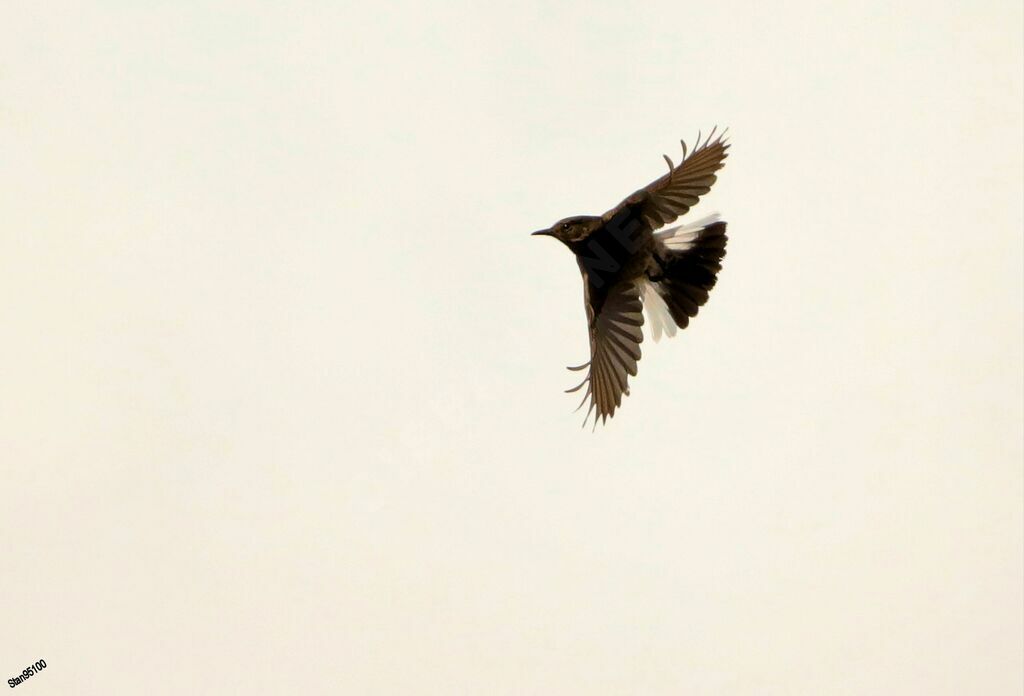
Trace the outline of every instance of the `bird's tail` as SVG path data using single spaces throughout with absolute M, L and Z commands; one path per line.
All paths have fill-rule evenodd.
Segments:
M 676 327 L 686 328 L 690 319 L 696 315 L 700 306 L 706 303 L 710 291 L 715 285 L 727 242 L 726 225 L 716 214 L 687 225 L 679 226 L 658 232 L 660 273 L 650 277 L 644 287 L 643 298 L 654 340 L 658 341 L 663 332 L 670 336 L 675 336 Z

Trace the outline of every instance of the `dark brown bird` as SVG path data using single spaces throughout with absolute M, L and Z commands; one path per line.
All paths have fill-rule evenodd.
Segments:
M 663 332 L 673 337 L 677 326 L 684 329 L 708 299 L 725 255 L 726 223 L 714 215 L 688 224 L 662 229 L 690 210 L 717 180 L 716 171 L 723 167 L 729 145 L 722 134 L 714 140 L 715 129 L 702 143 L 699 135 L 692 153 L 682 141 L 683 159 L 678 167 L 665 155 L 670 172 L 630 196 L 602 216 L 578 216 L 562 219 L 549 228 L 532 234 L 552 236 L 565 244 L 574 254 L 582 275 L 590 341 L 590 362 L 568 369 L 576 371 L 588 368 L 586 379 L 568 392 L 588 386 L 580 405 L 591 399 L 584 425 L 593 411 L 595 424 L 613 416 L 624 394 L 629 395 L 628 377 L 637 375 L 643 320 L 642 308 L 646 310 L 655 342 Z

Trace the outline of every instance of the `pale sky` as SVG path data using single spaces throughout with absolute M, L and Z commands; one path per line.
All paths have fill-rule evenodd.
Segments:
M 42 658 L 47 661 L 16 694 L 723 694 L 1020 695 L 1022 688 L 1022 471 L 1024 407 L 1022 241 L 1022 8 L 1020 2 L 802 2 L 520 3 L 501 9 L 470 3 L 6 2 L 0 23 L 0 600 L 0 684 Z M 527 234 L 569 214 L 599 214 L 666 171 L 662 156 L 715 124 L 731 128 L 730 159 L 694 216 L 718 211 L 729 224 L 728 257 L 709 302 L 685 332 L 656 344 L 647 339 L 631 395 L 604 428 L 581 430 L 568 366 L 585 362 L 588 348 L 580 275 L 567 249 Z

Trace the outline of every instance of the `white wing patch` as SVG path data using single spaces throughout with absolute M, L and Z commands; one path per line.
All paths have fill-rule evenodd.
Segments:
M 692 248 L 694 243 L 705 228 L 721 220 L 719 213 L 715 213 L 690 223 L 668 228 L 655 233 L 655 238 L 664 243 L 667 248 L 673 251 L 682 252 Z
M 658 343 L 663 333 L 672 338 L 676 334 L 677 326 L 670 313 L 666 303 L 658 291 L 658 284 L 645 280 L 642 284 L 642 291 L 641 295 L 645 312 L 651 328 L 651 334 L 654 341 Z

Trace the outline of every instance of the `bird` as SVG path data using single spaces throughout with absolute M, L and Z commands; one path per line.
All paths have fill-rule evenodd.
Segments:
M 590 361 L 568 370 L 588 370 L 582 382 L 566 393 L 587 387 L 577 410 L 590 400 L 583 424 L 594 414 L 593 426 L 606 423 L 629 393 L 629 377 L 636 377 L 643 338 L 644 312 L 650 323 L 650 332 L 656 343 L 663 334 L 674 337 L 677 327 L 684 330 L 706 302 L 721 270 L 727 239 L 726 224 L 717 213 L 686 224 L 666 227 L 685 215 L 714 184 L 728 154 L 729 144 L 724 130 L 716 139 L 717 126 L 705 139 L 699 134 L 691 152 L 682 139 L 682 158 L 678 167 L 664 154 L 669 172 L 632 194 L 601 216 L 573 216 L 561 219 L 548 228 L 531 234 L 556 238 L 573 252 L 582 276 L 590 347 Z

